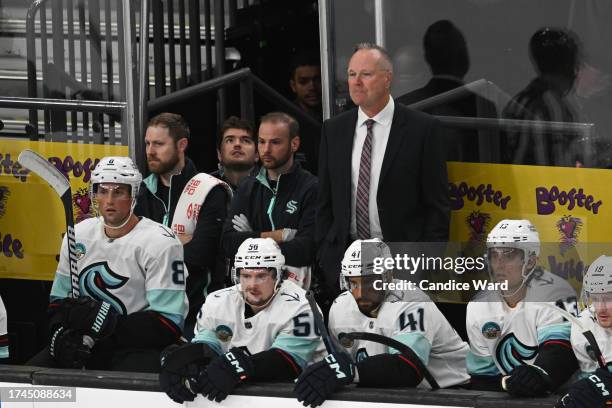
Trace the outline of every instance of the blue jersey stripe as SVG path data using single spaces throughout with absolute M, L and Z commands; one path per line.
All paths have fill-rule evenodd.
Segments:
M 283 334 L 279 334 L 273 343 L 270 348 L 278 348 L 291 355 L 298 364 L 303 368 L 309 363 L 314 352 L 319 344 L 319 338 L 313 339 L 305 337 L 300 337 Z
M 494 361 L 491 356 L 478 356 L 471 352 L 470 350 L 467 355 L 466 362 L 467 370 L 470 375 L 480 375 L 493 376 L 501 374 Z
M 406 345 L 412 349 L 417 355 L 424 365 L 428 364 L 431 348 L 431 344 L 421 333 L 415 332 L 411 332 L 407 333 L 401 333 L 391 338 L 398 341 Z M 401 352 L 391 348 L 389 351 L 390 354 L 398 354 Z
M 192 343 L 205 343 L 210 346 L 213 350 L 219 354 L 219 355 L 224 354 L 223 348 L 217 337 L 215 332 L 209 329 L 205 329 L 200 331 L 196 334 L 192 340 Z

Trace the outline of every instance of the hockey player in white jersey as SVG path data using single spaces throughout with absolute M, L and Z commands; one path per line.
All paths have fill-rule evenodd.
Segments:
M 297 377 L 312 358 L 317 348 L 322 348 L 322 343 L 314 325 L 313 316 L 303 289 L 284 277 L 283 270 L 285 259 L 277 243 L 269 238 L 249 238 L 242 243 L 236 253 L 233 274 L 235 286 L 214 292 L 208 296 L 199 314 L 192 343 L 181 346 L 171 346 L 162 353 L 162 370 L 160 381 L 163 390 L 177 403 L 193 400 L 198 393 L 218 402 L 222 401 L 243 381 L 290 381 Z
M 507 289 L 496 291 L 491 290 L 478 293 L 468 305 L 466 315 L 466 327 L 470 344 L 467 365 L 474 389 L 506 391 L 515 396 L 542 396 L 554 390 L 568 379 L 576 369 L 577 363 L 569 341 L 570 327 L 560 314 L 542 304 L 545 303 L 556 304 L 576 313 L 576 293 L 566 281 L 536 266 L 540 250 L 539 234 L 529 220 L 502 220 L 493 229 L 487 238 L 487 256 L 490 279 L 495 282 L 508 284 Z
M 7 328 L 7 315 L 6 310 L 1 297 L 0 298 L 0 363 L 7 361 L 9 357 L 9 346 Z
M 59 263 L 51 291 L 49 308 L 51 315 L 49 346 L 28 362 L 33 365 L 134 371 L 159 372 L 159 351 L 180 338 L 187 307 L 182 245 L 171 230 L 149 219 L 137 217 L 132 213 L 142 176 L 129 157 L 105 157 L 96 166 L 91 175 L 91 196 L 101 216 L 84 220 L 76 226 L 76 247 L 80 298 L 71 299 L 71 275 L 66 237 L 63 241 Z
M 373 267 L 373 259 L 382 257 L 390 259 L 391 253 L 388 246 L 378 239 L 355 240 L 345 252 L 341 265 L 341 286 L 345 291 L 336 298 L 331 306 L 328 323 L 330 335 L 342 344 L 341 351 L 331 354 L 324 360 L 309 366 L 299 378 L 295 388 L 298 398 L 306 406 L 318 406 L 340 387 L 354 382 L 363 387 L 413 387 L 428 388 L 432 385 L 423 380 L 425 366 L 440 387 L 449 387 L 467 383 L 469 379 L 465 366 L 468 345 L 461 339 L 429 297 L 418 289 L 401 292 L 384 290 L 382 284 L 392 282 L 392 270 L 377 274 Z M 352 332 L 364 332 L 377 334 L 399 341 L 413 351 L 408 353 L 399 351 L 382 344 L 360 339 L 347 343 L 345 335 Z M 338 363 L 343 376 L 337 376 Z
M 578 319 L 582 327 L 573 322 L 571 329 L 571 342 L 578 361 L 581 372 L 583 378 L 571 386 L 568 393 L 559 400 L 556 406 L 558 408 L 587 408 L 608 407 L 612 405 L 612 376 L 610 372 L 612 357 L 612 257 L 602 255 L 590 265 L 583 279 L 582 298 L 581 304 L 585 306 Z M 607 362 L 606 369 L 600 368 L 593 347 L 582 333 L 586 329 L 591 331 L 603 356 L 603 360 Z

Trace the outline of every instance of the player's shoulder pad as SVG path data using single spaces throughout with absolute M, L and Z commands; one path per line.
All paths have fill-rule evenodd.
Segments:
M 137 225 L 140 234 L 146 234 L 147 239 L 147 243 L 156 247 L 159 246 L 163 248 L 175 245 L 182 246 L 175 233 L 169 228 L 157 222 L 142 216 L 140 221 Z
M 93 217 L 81 221 L 75 225 L 75 233 L 78 239 L 78 235 L 86 234 L 87 235 L 89 231 L 95 230 L 96 228 L 100 228 L 101 221 L 101 217 Z
M 487 312 L 491 310 L 492 303 L 497 303 L 500 301 L 492 299 L 485 293 L 479 293 L 467 304 L 466 313 L 466 319 L 472 321 L 476 320 L 480 317 L 486 316 Z
M 235 296 L 241 296 L 241 295 L 236 285 L 226 288 L 220 289 L 209 294 L 206 298 L 205 304 L 212 306 L 227 304 L 228 302 L 233 301 Z
M 564 279 L 546 270 L 541 270 L 534 277 L 530 285 L 533 292 L 529 293 L 528 297 L 538 301 L 556 301 L 562 299 L 564 300 L 570 297 L 577 297 L 576 293 L 573 287 Z
M 279 288 L 277 296 L 282 303 L 284 307 L 291 307 L 300 305 L 304 304 L 308 304 L 308 300 L 306 298 L 306 291 L 302 288 L 293 282 L 289 280 L 284 280 Z
M 341 304 L 346 302 L 349 301 L 351 296 L 352 296 L 349 291 L 345 291 L 341 293 L 334 299 L 334 300 L 332 304 L 332 308 L 334 304 Z

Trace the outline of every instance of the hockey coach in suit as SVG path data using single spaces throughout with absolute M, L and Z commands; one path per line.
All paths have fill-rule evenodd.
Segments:
M 413 111 L 394 101 L 390 94 L 393 71 L 392 63 L 386 50 L 374 44 L 363 43 L 356 46 L 348 66 L 348 82 L 351 99 L 357 107 L 328 120 L 323 124 L 320 149 L 318 203 L 316 223 L 316 235 L 319 263 L 323 270 L 323 290 L 320 300 L 328 300 L 339 293 L 338 279 L 341 259 L 348 244 L 355 239 L 379 238 L 388 242 L 431 242 L 448 240 L 449 216 L 448 184 L 444 150 L 439 122 L 427 115 Z

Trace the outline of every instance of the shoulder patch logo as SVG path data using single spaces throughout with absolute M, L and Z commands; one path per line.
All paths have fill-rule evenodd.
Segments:
M 286 212 L 290 214 L 294 214 L 297 211 L 298 207 L 298 202 L 294 200 L 291 200 L 287 203 L 286 208 Z
M 218 339 L 223 342 L 227 342 L 228 341 L 232 338 L 233 334 L 231 328 L 225 325 L 218 325 L 215 331 Z
M 77 259 L 81 259 L 86 253 L 86 249 L 85 245 L 79 242 L 80 243 L 76 243 L 75 250 L 76 255 Z
M 500 336 L 501 332 L 501 328 L 498 323 L 492 322 L 488 322 L 483 325 L 482 330 L 481 330 L 484 337 L 488 339 L 494 339 Z
M 346 333 L 342 332 L 338 334 L 338 340 L 341 345 L 346 348 L 350 348 L 353 346 L 354 342 L 355 341 L 351 339 L 346 336 Z

